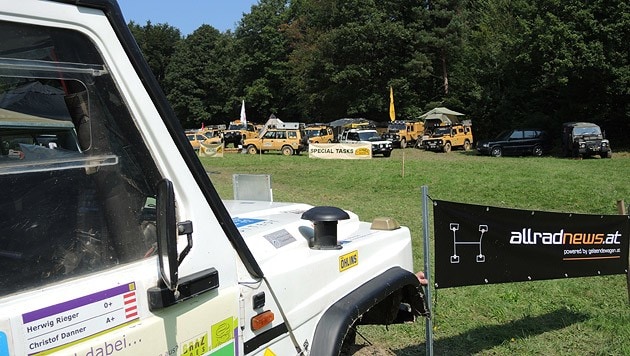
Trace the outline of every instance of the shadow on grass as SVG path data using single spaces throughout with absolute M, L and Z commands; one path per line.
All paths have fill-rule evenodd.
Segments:
M 501 325 L 483 326 L 466 332 L 462 334 L 434 341 L 433 348 L 435 355 L 468 355 L 478 353 L 483 351 L 505 343 L 509 343 L 513 339 L 525 338 L 541 334 L 547 332 L 564 328 L 572 324 L 581 323 L 588 319 L 587 314 L 573 312 L 565 309 L 561 309 L 546 314 L 530 317 L 526 317 Z M 424 343 L 413 347 L 409 347 L 395 351 L 395 354 L 400 356 L 407 355 L 425 355 L 426 346 Z

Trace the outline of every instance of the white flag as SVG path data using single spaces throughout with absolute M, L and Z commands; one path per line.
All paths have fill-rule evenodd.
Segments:
M 245 103 L 243 99 L 242 104 L 240 116 L 240 120 L 242 124 L 246 127 L 247 125 L 246 115 L 245 108 Z

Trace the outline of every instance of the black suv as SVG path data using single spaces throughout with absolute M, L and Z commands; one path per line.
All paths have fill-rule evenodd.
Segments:
M 546 131 L 538 129 L 515 129 L 502 132 L 493 139 L 479 141 L 476 147 L 479 154 L 490 155 L 495 157 L 499 157 L 503 155 L 526 155 L 541 156 L 551 150 L 551 141 Z
M 588 156 L 598 155 L 602 158 L 612 158 L 612 152 L 609 141 L 605 138 L 604 134 L 598 125 L 587 122 L 568 122 L 563 124 L 562 131 L 562 146 L 565 156 L 581 157 Z

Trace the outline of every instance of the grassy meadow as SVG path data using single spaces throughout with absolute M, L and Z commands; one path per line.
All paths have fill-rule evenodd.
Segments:
M 332 205 L 353 211 L 365 222 L 381 216 L 395 217 L 402 225 L 409 226 L 413 237 L 416 270 L 423 269 L 421 186 L 428 186 L 430 198 L 436 199 L 511 208 L 592 214 L 617 214 L 617 200 L 630 201 L 630 152 L 615 152 L 612 159 L 593 158 L 580 160 L 556 157 L 504 157 L 498 158 L 477 156 L 475 152 L 454 151 L 447 154 L 409 148 L 394 150 L 390 158 L 375 157 L 371 160 L 325 160 L 308 158 L 308 154 L 287 157 L 272 153 L 257 155 L 228 153 L 222 158 L 201 158 L 222 199 L 232 199 L 232 173 L 271 174 L 274 200 L 303 202 L 315 205 Z M 630 304 L 625 275 L 607 276 L 455 288 L 433 290 L 434 354 L 439 355 L 501 355 L 524 354 L 559 355 L 630 355 Z M 425 355 L 425 322 L 420 318 L 416 323 L 403 325 L 383 326 L 360 327 L 359 332 L 366 339 L 396 355 Z M 356 343 L 368 343 L 358 335 Z

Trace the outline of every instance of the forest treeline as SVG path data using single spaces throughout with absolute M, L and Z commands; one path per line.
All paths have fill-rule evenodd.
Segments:
M 442 106 L 467 114 L 479 136 L 488 136 L 509 127 L 541 127 L 557 133 L 563 121 L 589 121 L 599 123 L 616 145 L 630 145 L 630 3 L 626 0 L 272 0 L 260 0 L 239 22 L 234 31 L 221 32 L 209 25 L 203 25 L 186 36 L 169 24 L 128 24 L 184 127 L 193 128 L 211 124 L 224 124 L 239 117 L 241 102 L 245 100 L 248 120 L 263 123 L 272 113 L 284 121 L 327 122 L 346 117 L 360 117 L 382 122 L 389 120 L 389 92 L 393 88 L 397 119 L 413 119 L 431 108 Z

